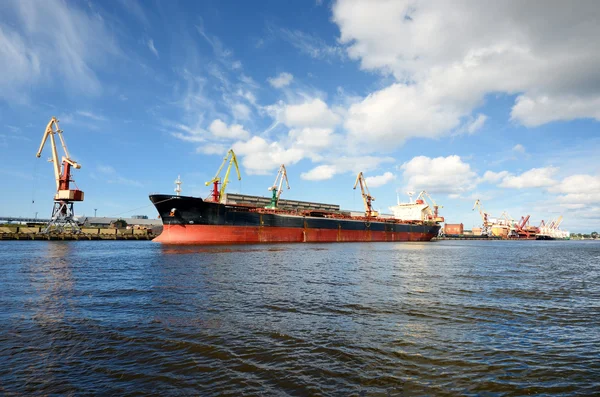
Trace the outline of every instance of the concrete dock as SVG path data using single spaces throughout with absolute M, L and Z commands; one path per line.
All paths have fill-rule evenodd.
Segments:
M 43 227 L 7 226 L 9 227 L 0 227 L 0 240 L 151 240 L 159 234 L 155 230 L 149 229 L 126 229 L 104 228 L 82 228 L 80 233 L 75 234 L 71 233 L 42 233 Z

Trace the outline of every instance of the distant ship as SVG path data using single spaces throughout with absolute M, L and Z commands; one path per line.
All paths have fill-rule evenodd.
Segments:
M 370 216 L 340 210 L 338 205 L 316 203 L 288 200 L 279 200 L 277 208 L 265 208 L 271 202 L 268 198 L 235 194 L 227 194 L 218 202 L 187 196 L 154 194 L 149 196 L 150 201 L 154 204 L 163 222 L 163 231 L 154 241 L 169 244 L 212 244 L 298 242 L 378 242 L 430 241 L 438 235 L 443 219 L 437 216 L 437 205 L 435 215 L 423 200 L 400 205 L 396 210 L 394 215 L 380 215 Z M 400 214 L 404 219 L 396 217 Z

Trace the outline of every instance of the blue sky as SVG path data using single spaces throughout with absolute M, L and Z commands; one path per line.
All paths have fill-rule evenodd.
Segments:
M 588 232 L 600 228 L 599 122 L 600 118 L 600 54 L 595 43 L 600 33 L 600 7 L 593 1 L 547 7 L 544 2 L 504 2 L 491 8 L 475 2 L 399 1 L 192 1 L 6 1 L 0 2 L 0 150 L 2 182 L 1 214 L 48 216 L 55 186 L 47 148 L 40 159 L 34 157 L 50 116 L 58 116 L 72 157 L 83 165 L 73 176 L 87 197 L 75 206 L 77 214 L 110 216 L 140 214 L 157 216 L 147 197 L 150 192 L 172 193 L 177 175 L 182 175 L 184 194 L 206 197 L 210 191 L 203 183 L 213 177 L 226 151 L 233 146 L 240 160 L 243 181 L 232 180 L 228 190 L 266 196 L 281 162 L 287 165 L 291 188 L 283 197 L 337 203 L 348 209 L 362 210 L 362 199 L 352 188 L 358 170 L 368 176 L 376 207 L 384 211 L 408 190 L 427 190 L 442 206 L 447 221 L 472 227 L 482 222 L 471 209 L 477 197 L 494 216 L 506 211 L 515 219 L 530 213 L 534 223 L 564 215 L 563 229 Z

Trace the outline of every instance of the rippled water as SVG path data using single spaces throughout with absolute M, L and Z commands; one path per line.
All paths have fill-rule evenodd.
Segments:
M 600 244 L 595 242 L 523 242 L 446 241 L 432 243 L 312 244 L 220 247 L 165 247 L 149 242 L 0 242 L 0 394 L 80 394 L 85 393 L 186 395 L 458 395 L 594 395 L 600 391 Z

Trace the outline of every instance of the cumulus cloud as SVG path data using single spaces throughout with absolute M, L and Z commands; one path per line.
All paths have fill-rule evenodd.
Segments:
M 401 1 L 339 0 L 333 6 L 333 20 L 340 29 L 340 42 L 346 45 L 348 56 L 359 61 L 363 69 L 392 75 L 396 82 L 367 96 L 360 102 L 350 107 L 345 126 L 357 139 L 368 134 L 370 142 L 384 142 L 388 147 L 400 144 L 410 137 L 438 137 L 460 126 L 473 133 L 484 124 L 485 117 L 478 117 L 470 124 L 464 124 L 489 93 L 519 94 L 511 115 L 513 120 L 531 127 L 552 121 L 587 117 L 600 119 L 600 71 L 596 66 L 600 61 L 600 53 L 596 48 L 596 37 L 600 36 L 600 9 L 594 1 L 583 1 L 575 3 L 557 2 L 550 7 L 542 7 L 536 2 L 505 1 L 491 7 L 485 2 Z
M 261 137 L 255 136 L 244 142 L 236 142 L 233 146 L 234 151 L 243 158 L 242 163 L 249 174 L 266 174 L 270 171 L 276 168 L 281 164 L 289 165 L 294 164 L 301 160 L 304 156 L 304 152 L 300 149 L 292 147 L 287 149 L 280 142 L 269 142 Z
M 600 176 L 596 176 L 585 174 L 578 174 L 576 175 L 572 175 L 565 178 L 555 185 L 549 188 L 549 191 L 555 193 L 559 193 L 558 201 L 566 206 L 570 206 L 573 208 L 581 208 L 586 205 L 595 204 L 600 203 Z
M 430 158 L 425 156 L 418 156 L 403 164 L 400 168 L 403 172 L 403 177 L 409 190 L 419 191 L 420 190 L 425 190 L 432 193 L 438 193 L 457 194 L 471 190 L 477 185 L 477 174 L 471 170 L 470 165 L 462 161 L 460 157 L 456 155 L 452 155 L 447 157 Z
M 331 179 L 337 172 L 336 166 L 330 165 L 321 165 L 314 168 L 307 172 L 301 173 L 301 178 L 305 180 L 309 180 L 316 181 Z
M 379 187 L 384 185 L 394 180 L 395 179 L 395 175 L 393 173 L 389 172 L 385 172 L 384 174 L 377 176 L 371 176 L 366 178 L 367 186 L 375 188 L 375 187 Z
M 316 98 L 301 104 L 283 106 L 283 109 L 279 110 L 278 114 L 280 121 L 290 127 L 307 127 L 330 128 L 339 123 L 340 117 L 332 111 L 324 101 L 318 98 Z
M 244 130 L 242 125 L 238 124 L 234 124 L 228 125 L 220 119 L 215 119 L 209 127 L 209 131 L 216 137 L 220 138 L 235 139 L 247 139 L 250 135 L 248 131 Z
M 291 83 L 293 79 L 293 75 L 289 73 L 285 72 L 284 72 L 277 75 L 279 76 L 268 78 L 267 80 L 272 87 L 277 88 L 282 88 L 289 85 Z
M 480 182 L 498 183 L 496 182 L 498 182 L 509 175 L 508 171 L 495 172 L 491 171 L 486 171 L 483 176 L 484 177 L 480 178 Z
M 525 172 L 520 175 L 509 175 L 504 177 L 499 185 L 501 187 L 521 189 L 524 188 L 543 187 L 555 185 L 556 182 L 553 177 L 559 169 L 553 167 L 547 167 L 543 168 L 534 168 Z

